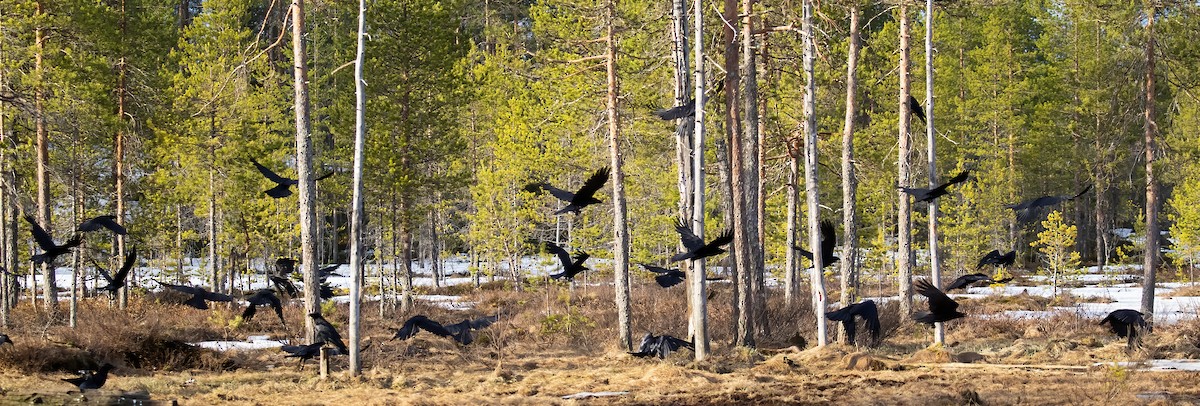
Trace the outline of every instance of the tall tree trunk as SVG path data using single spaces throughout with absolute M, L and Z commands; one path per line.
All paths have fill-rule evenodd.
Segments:
M 37 185 L 37 219 L 40 224 L 50 235 L 54 235 L 53 231 L 49 198 L 50 188 L 48 176 L 49 155 L 48 150 L 48 133 L 44 110 L 45 88 L 45 76 L 43 64 L 46 37 L 42 26 L 43 22 L 38 22 L 34 35 L 35 43 L 34 54 L 34 114 L 37 149 L 36 177 Z M 58 310 L 58 298 L 56 281 L 52 264 L 42 263 L 42 271 L 44 290 L 44 309 L 52 314 Z M 43 1 L 37 1 L 36 5 L 35 16 L 39 18 L 45 14 Z
M 857 70 L 859 51 L 861 44 L 859 31 L 860 13 L 857 1 L 851 3 L 849 13 L 850 20 L 849 43 L 847 58 L 847 71 L 845 113 L 842 143 L 842 183 L 843 241 L 841 257 L 840 305 L 844 307 L 855 301 L 858 294 L 858 224 L 858 218 L 856 201 L 857 183 L 854 162 L 854 145 L 855 117 L 857 113 L 856 93 L 857 89 Z
M 739 20 L 738 0 L 724 0 L 724 11 L 723 38 L 726 75 L 725 84 L 726 97 L 725 138 L 728 145 L 728 154 L 732 215 L 730 223 L 734 231 L 734 238 L 732 254 L 735 286 L 734 303 L 732 310 L 735 322 L 734 335 L 734 345 L 752 347 L 754 343 L 754 338 L 752 290 L 749 263 L 751 259 L 747 224 L 752 218 L 746 218 L 746 195 L 744 155 L 747 146 L 743 138 L 745 134 L 742 127 L 740 105 L 741 101 L 739 43 L 737 39 L 737 33 L 731 24 Z
M 293 24 L 292 32 L 295 94 L 294 99 L 297 157 L 299 216 L 301 236 L 301 261 L 304 268 L 305 314 L 320 313 L 320 292 L 319 279 L 316 272 L 316 256 L 313 232 L 315 225 L 315 202 L 314 195 L 315 183 L 312 173 L 313 150 L 310 137 L 310 129 L 309 100 L 304 31 L 305 22 L 303 0 L 293 0 L 292 6 Z M 305 317 L 306 323 L 305 333 L 306 342 L 313 343 L 315 331 L 312 317 Z
M 788 171 L 786 229 L 785 272 L 785 303 L 791 305 L 799 294 L 799 256 L 797 251 L 791 247 L 799 247 L 799 203 L 800 159 L 803 153 L 802 141 L 798 138 L 789 139 L 787 143 L 788 153 Z
M 0 237 L 0 263 L 8 273 L 0 275 L 0 327 L 9 328 L 10 310 L 14 294 L 13 287 L 14 277 L 17 271 L 15 267 L 15 237 L 13 232 L 9 227 L 10 221 L 15 217 L 12 208 L 14 196 L 9 194 L 9 190 L 16 190 L 8 173 L 9 160 L 6 148 L 0 148 Z M 11 139 L 8 134 L 6 125 L 4 104 L 0 102 L 0 145 L 7 145 Z M 7 81 L 6 70 L 0 68 L 0 88 L 7 88 Z M 4 41 L 0 41 L 0 66 L 5 66 L 6 56 L 4 45 Z M 0 10 L 0 21 L 4 21 L 5 13 Z M 1 32 L 4 25 L 0 25 Z
M 623 157 L 620 147 L 621 139 L 618 109 L 618 100 L 619 85 L 617 81 L 615 22 L 616 18 L 616 0 L 607 0 L 606 5 L 606 67 L 607 89 L 607 112 L 612 174 L 614 236 L 613 253 L 615 279 L 614 284 L 618 323 L 618 341 L 623 348 L 632 351 L 629 273 L 629 245 L 628 226 L 626 218 L 626 199 L 624 187 Z
M 938 179 L 936 165 L 936 147 L 934 117 L 933 113 L 934 109 L 933 29 L 934 13 L 933 4 L 934 0 L 926 0 L 925 43 L 926 101 L 925 109 L 926 119 L 928 176 L 929 188 L 933 189 L 937 186 Z M 933 285 L 941 290 L 941 257 L 939 252 L 938 235 L 938 199 L 928 202 L 928 231 L 931 274 L 930 278 Z M 934 330 L 934 342 L 941 345 L 944 341 L 944 327 L 942 323 L 935 323 Z
M 355 85 L 356 103 L 356 119 L 353 164 L 351 220 L 350 229 L 350 269 L 351 275 L 349 321 L 349 363 L 350 373 L 355 376 L 361 373 L 360 325 L 363 276 L 362 254 L 363 222 L 365 215 L 363 211 L 363 168 L 366 126 L 365 121 L 365 86 L 363 76 L 366 0 L 359 0 L 358 15 L 358 31 L 356 37 Z M 377 259 L 383 253 L 377 249 Z
M 1154 297 L 1157 268 L 1159 264 L 1159 232 L 1160 228 L 1158 223 L 1159 199 L 1157 188 L 1158 184 L 1154 169 L 1154 163 L 1156 159 L 1156 141 L 1157 125 L 1156 120 L 1155 45 L 1156 41 L 1154 27 L 1156 20 L 1157 6 L 1149 5 L 1146 11 L 1147 22 L 1145 26 L 1146 38 L 1145 52 L 1146 62 L 1144 113 L 1146 192 L 1146 203 L 1145 207 L 1146 231 L 1144 258 L 1143 294 L 1141 300 L 1141 311 L 1153 327 Z
M 126 225 L 125 178 L 125 133 L 127 122 L 125 118 L 125 109 L 127 93 L 127 65 L 123 47 L 118 66 L 117 101 L 117 119 L 118 125 L 113 141 L 114 147 L 113 170 L 115 201 L 115 215 L 118 222 Z M 127 37 L 127 15 L 125 7 L 125 0 L 120 1 L 120 12 L 119 31 L 123 42 Z M 126 254 L 126 240 L 124 235 L 114 235 L 116 252 L 115 258 L 122 261 Z M 118 290 L 118 308 L 123 309 L 127 308 L 129 288 L 127 283 Z M 136 273 L 131 269 L 132 278 L 127 279 L 136 281 Z
M 401 311 L 406 312 L 411 311 L 413 304 L 413 273 L 412 264 L 413 260 L 412 241 L 412 228 L 404 215 L 407 211 L 408 206 L 406 197 L 401 197 L 399 205 L 400 219 L 400 243 L 402 266 L 403 272 L 401 300 Z
M 759 137 L 761 136 L 759 124 L 759 105 L 755 35 L 753 31 L 754 4 L 755 0 L 743 0 L 742 4 L 741 51 L 744 89 L 742 99 L 744 107 L 744 124 L 741 138 L 743 145 L 741 157 L 743 167 L 742 172 L 744 176 L 738 177 L 742 182 L 743 194 L 744 223 L 746 250 L 745 266 L 739 268 L 745 270 L 750 308 L 748 312 L 752 319 L 751 344 L 753 346 L 753 334 L 766 331 L 765 286 L 763 282 L 765 269 L 761 230 L 761 178 Z
M 899 119 L 898 184 L 908 186 L 910 176 L 909 157 L 911 140 L 909 132 L 911 112 L 909 108 L 908 99 L 910 93 L 909 70 L 909 30 L 908 5 L 903 1 L 900 6 L 900 23 L 899 38 L 900 42 L 899 93 Z M 901 314 L 907 315 L 912 313 L 912 276 L 911 203 L 907 195 L 903 191 L 898 191 L 898 200 L 899 287 Z
M 704 107 L 706 103 L 704 89 L 705 77 L 703 37 L 703 1 L 693 0 L 694 30 L 694 55 L 695 65 L 694 96 L 695 100 L 694 133 L 692 149 L 692 180 L 694 184 L 692 191 L 692 230 L 696 236 L 703 238 L 705 212 L 704 207 L 704 140 L 705 134 Z M 710 351 L 710 344 L 707 325 L 707 303 L 704 259 L 691 261 L 688 284 L 691 288 L 689 293 L 690 323 L 693 328 L 692 342 L 695 348 L 695 360 L 700 361 L 706 359 Z
M 803 0 L 803 36 L 804 40 L 803 65 L 806 82 L 806 91 L 804 97 L 805 129 L 805 182 L 809 236 L 809 244 L 813 253 L 813 268 L 810 275 L 813 310 L 817 326 L 817 346 L 825 346 L 827 342 L 825 310 L 826 301 L 823 275 L 824 259 L 820 253 L 819 210 L 819 192 L 817 170 L 818 161 L 816 104 L 815 97 L 816 88 L 814 72 L 815 40 L 813 36 L 813 7 L 812 0 Z
M 691 83 L 690 65 L 688 51 L 686 0 L 672 0 L 672 52 L 674 63 L 674 106 L 682 106 L 688 102 Z M 679 219 L 690 219 L 692 198 L 693 193 L 691 177 L 692 171 L 691 148 L 694 126 L 694 121 L 689 117 L 683 117 L 676 122 L 676 145 L 677 183 L 679 193 L 678 214 Z M 682 272 L 689 272 L 690 260 L 680 263 Z M 694 335 L 694 327 L 689 316 L 688 336 Z M 689 298 L 692 287 L 691 284 L 686 284 Z M 683 250 L 682 242 L 676 246 Z
M 211 284 L 211 289 L 215 292 L 222 292 L 222 284 L 218 273 L 217 258 L 217 238 L 216 205 L 215 168 L 209 167 L 209 190 L 208 203 L 209 207 L 207 223 L 208 233 L 208 256 L 209 276 Z M 215 153 L 213 157 L 215 160 Z
M 80 224 L 84 208 L 80 180 L 80 159 L 78 153 L 78 138 L 72 141 L 72 152 L 73 158 L 71 176 L 72 213 L 72 224 Z M 78 324 L 78 283 L 80 276 L 79 270 L 82 263 L 81 251 L 86 247 L 86 241 L 84 246 L 72 250 L 72 264 L 69 301 L 68 322 L 69 327 L 75 329 Z

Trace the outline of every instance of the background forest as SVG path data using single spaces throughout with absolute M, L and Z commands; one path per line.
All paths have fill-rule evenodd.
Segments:
M 141 257 L 169 272 L 198 257 L 215 285 L 267 267 L 275 258 L 300 255 L 295 196 L 273 200 L 251 160 L 295 178 L 291 40 L 287 4 L 271 0 L 95 1 L 0 0 L 0 137 L 3 141 L 4 267 L 19 274 L 31 273 L 23 214 L 33 213 L 38 202 L 39 137 L 45 137 L 47 202 L 55 230 L 69 230 L 83 218 L 116 212 L 131 231 Z M 947 275 L 963 273 L 989 249 L 1018 250 L 1020 263 L 1039 261 L 1030 246 L 1042 226 L 1021 227 L 1004 205 L 1043 195 L 1071 195 L 1091 184 L 1093 189 L 1065 207 L 1064 222 L 1075 226 L 1074 249 L 1085 263 L 1141 263 L 1141 250 L 1115 229 L 1145 235 L 1148 156 L 1153 156 L 1162 230 L 1170 230 L 1170 267 L 1183 271 L 1200 255 L 1200 136 L 1200 44 L 1200 6 L 1192 2 L 939 0 L 934 31 L 934 88 L 925 88 L 923 63 L 913 63 L 911 94 L 923 103 L 929 91 L 935 94 L 939 180 L 968 168 L 973 178 L 941 200 L 941 254 Z M 519 271 L 520 258 L 533 252 L 523 242 L 532 235 L 611 259 L 612 211 L 607 208 L 549 218 L 562 203 L 524 191 L 526 183 L 546 181 L 573 191 L 597 168 L 609 165 L 602 1 L 375 0 L 369 4 L 366 33 L 367 137 L 364 186 L 369 260 L 406 268 L 413 258 L 435 264 L 449 256 L 468 258 L 474 272 L 495 276 Z M 814 10 L 817 155 L 821 217 L 839 223 L 838 242 L 856 237 L 862 290 L 890 295 L 896 282 L 900 7 L 889 2 L 823 1 Z M 707 230 L 723 230 L 733 223 L 732 185 L 737 178 L 758 182 L 763 261 L 770 276 L 786 279 L 789 220 L 789 195 L 795 192 L 805 117 L 799 2 L 764 0 L 754 4 L 753 67 L 742 63 L 739 3 L 727 17 L 706 12 L 704 31 L 708 84 Z M 691 97 L 677 89 L 671 2 L 627 0 L 617 3 L 614 25 L 631 262 L 657 262 L 679 250 L 673 224 L 681 215 L 676 124 L 652 114 Z M 316 173 L 335 173 L 317 188 L 318 256 L 321 263 L 347 263 L 355 95 L 353 73 L 358 9 L 352 2 L 309 1 L 306 32 Z M 843 126 L 845 121 L 849 11 L 853 3 L 861 18 L 853 149 L 857 234 L 842 231 Z M 913 120 L 909 186 L 927 184 L 925 126 Z M 738 80 L 756 72 L 757 134 L 741 123 Z M 912 61 L 923 61 L 924 11 L 909 8 Z M 926 211 L 921 203 L 914 209 L 914 249 L 927 253 Z M 88 256 L 116 261 L 116 239 L 90 238 Z M 756 144 L 758 155 L 729 153 L 734 135 Z M 928 262 L 917 259 L 914 274 L 928 274 Z M 612 263 L 599 261 L 592 268 L 611 273 Z M 1153 78 L 1147 110 L 1146 72 Z

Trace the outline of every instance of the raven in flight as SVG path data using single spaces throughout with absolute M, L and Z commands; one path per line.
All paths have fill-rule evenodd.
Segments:
M 945 291 L 948 292 L 957 289 L 964 289 L 977 282 L 985 282 L 992 283 L 996 282 L 987 275 L 980 273 L 973 273 L 975 274 L 964 275 L 959 277 L 946 287 Z
M 959 304 L 935 287 L 928 280 L 920 279 L 914 282 L 913 286 L 918 293 L 928 298 L 929 311 L 924 311 L 913 314 L 912 318 L 916 321 L 923 323 L 932 324 L 936 322 L 945 322 L 966 316 L 957 310 Z
M 489 326 L 498 320 L 498 316 L 488 316 L 473 320 L 467 319 L 455 324 L 445 325 L 432 320 L 423 315 L 410 317 L 395 334 L 393 339 L 405 340 L 414 337 L 421 329 L 440 337 L 451 337 L 462 345 L 469 345 L 475 340 L 470 333 L 473 330 L 478 330 Z
M 656 336 L 650 333 L 646 333 L 641 341 L 637 352 L 630 352 L 629 354 L 640 358 L 657 357 L 661 359 L 667 357 L 671 353 L 677 351 L 681 348 L 686 348 L 694 351 L 694 347 L 692 343 L 669 335 Z
M 940 185 L 932 189 L 899 187 L 899 189 L 905 193 L 913 196 L 916 202 L 930 202 L 942 196 L 949 194 L 948 187 L 964 182 L 969 179 L 969 171 L 962 171 L 947 182 Z
M 535 193 L 539 193 L 542 190 L 548 191 L 553 196 L 558 199 L 568 203 L 568 205 L 553 213 L 555 215 L 571 212 L 578 214 L 580 210 L 589 205 L 603 203 L 593 196 L 609 180 L 610 170 L 607 166 L 596 171 L 575 194 L 568 191 L 557 188 L 547 183 L 537 183 L 526 185 L 524 190 Z
M 687 259 L 698 260 L 704 258 L 721 254 L 727 251 L 719 247 L 731 243 L 733 239 L 733 233 L 732 229 L 726 231 L 710 242 L 705 244 L 703 240 L 694 234 L 689 227 L 685 224 L 683 220 L 678 220 L 675 227 L 680 236 L 682 243 L 687 251 L 676 254 L 670 258 L 670 262 L 675 262 Z
M 110 215 L 102 215 L 85 221 L 78 226 L 76 231 L 83 232 L 88 232 L 97 231 L 104 227 L 118 235 L 127 235 L 127 229 L 115 221 L 116 216 Z
M 165 283 L 156 280 L 156 282 L 163 286 L 183 293 L 192 295 L 192 297 L 182 303 L 199 310 L 205 310 L 209 309 L 207 301 L 229 302 L 233 301 L 233 297 L 219 293 L 210 292 L 200 287 L 194 287 Z
M 553 279 L 559 279 L 564 278 L 571 280 L 580 273 L 590 269 L 583 264 L 591 256 L 585 252 L 578 253 L 573 260 L 567 251 L 560 246 L 549 241 L 547 241 L 542 244 L 548 252 L 556 255 L 561 263 L 563 270 L 561 273 L 549 275 Z
M 283 198 L 292 195 L 290 187 L 294 185 L 298 185 L 299 181 L 295 179 L 286 178 L 277 174 L 255 160 L 251 159 L 251 161 L 262 175 L 276 184 L 276 186 L 263 192 L 273 198 Z M 331 172 L 314 179 L 318 181 L 325 179 L 335 174 Z
M 110 275 L 108 272 L 93 261 L 93 263 L 99 273 L 108 283 L 107 285 L 98 289 L 107 291 L 112 294 L 116 294 L 117 290 L 125 286 L 127 276 L 136 262 L 136 249 L 131 249 L 127 255 L 122 266 L 114 275 Z
M 663 120 L 673 120 L 687 117 L 691 117 L 695 115 L 695 110 L 696 100 L 693 98 L 683 105 L 673 107 L 669 109 L 658 110 L 653 113 Z
M 281 347 L 281 350 L 289 354 L 284 357 L 294 357 L 299 358 L 301 363 L 318 356 L 321 348 L 326 344 L 322 341 L 318 341 L 311 344 L 305 345 L 285 345 Z
M 871 336 L 871 341 L 872 345 L 878 342 L 880 336 L 881 328 L 876 304 L 871 300 L 865 300 L 859 303 L 856 303 L 835 311 L 826 314 L 827 319 L 835 321 L 840 321 L 845 329 L 846 333 L 847 342 L 852 344 L 856 342 L 856 323 L 854 317 L 859 316 L 866 322 L 866 326 Z
M 981 268 L 985 265 L 1010 266 L 1014 264 L 1016 255 L 1015 250 L 1001 255 L 998 250 L 993 250 L 984 256 L 984 257 L 980 259 L 977 265 L 977 269 Z
M 81 234 L 74 234 L 68 241 L 62 245 L 56 245 L 50 235 L 38 223 L 34 217 L 30 216 L 25 216 L 25 220 L 30 223 L 32 236 L 43 252 L 42 254 L 34 255 L 31 258 L 35 264 L 52 263 L 57 257 L 66 253 L 72 248 L 82 245 L 83 239 Z
M 256 313 L 258 306 L 271 306 L 274 310 L 282 324 L 286 325 L 283 314 L 282 303 L 272 290 L 268 289 L 260 289 L 254 294 L 247 298 L 248 304 L 247 308 L 243 312 L 242 317 L 245 322 L 251 320 Z
M 648 271 L 656 273 L 655 280 L 657 284 L 664 288 L 668 288 L 683 282 L 686 278 L 686 274 L 678 269 L 669 269 L 642 263 L 641 266 Z
M 836 238 L 834 226 L 829 220 L 822 220 L 820 224 L 820 237 L 822 265 L 826 267 L 839 260 L 834 254 L 836 243 Z M 793 245 L 793 249 L 799 251 L 799 254 L 813 262 L 813 253 Z
M 1038 219 L 1043 215 L 1042 209 L 1046 207 L 1057 205 L 1065 201 L 1071 201 L 1081 196 L 1087 192 L 1093 187 L 1090 183 L 1078 193 L 1072 196 L 1061 195 L 1055 196 L 1044 196 L 1020 202 L 1021 203 L 1006 205 L 1005 207 L 1016 211 L 1018 223 L 1026 223 Z

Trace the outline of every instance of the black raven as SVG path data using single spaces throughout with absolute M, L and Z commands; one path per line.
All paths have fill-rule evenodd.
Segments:
M 910 112 L 924 123 L 926 122 L 926 117 L 923 108 L 918 100 L 910 94 L 908 97 L 908 101 Z
M 567 251 L 560 246 L 549 241 L 544 241 L 543 245 L 548 252 L 556 255 L 560 261 L 563 269 L 562 273 L 552 274 L 549 276 L 554 279 L 558 279 L 565 278 L 572 281 L 576 275 L 589 269 L 584 265 L 586 260 L 591 256 L 585 252 L 578 253 L 573 260 Z
M 1127 338 L 1127 347 L 1132 349 L 1135 345 L 1139 336 L 1139 330 L 1144 330 L 1148 328 L 1148 324 L 1144 318 L 1144 314 L 1138 311 L 1129 309 L 1120 309 L 1109 313 L 1099 324 L 1109 324 L 1112 332 L 1121 338 Z
M 155 280 L 156 282 L 163 286 L 183 293 L 192 295 L 192 297 L 182 303 L 183 304 L 197 309 L 204 310 L 208 309 L 207 301 L 230 302 L 234 299 L 227 295 L 207 291 L 204 288 L 170 284 Z
M 836 236 L 833 224 L 827 220 L 822 220 L 819 227 L 820 237 L 822 265 L 826 267 L 839 260 L 834 254 L 836 243 Z M 812 261 L 813 259 L 813 253 L 796 246 L 791 247 L 800 253 L 804 257 Z
M 732 242 L 733 238 L 733 234 L 732 229 L 726 231 L 710 242 L 705 244 L 703 240 L 694 234 L 689 227 L 685 224 L 683 220 L 678 220 L 675 227 L 680 236 L 682 243 L 687 251 L 676 254 L 670 258 L 670 262 L 675 262 L 687 259 L 692 259 L 696 260 L 712 256 L 718 255 L 726 251 L 720 247 Z
M 67 242 L 62 245 L 56 245 L 50 235 L 40 226 L 35 218 L 31 216 L 24 216 L 25 220 L 30 223 L 32 236 L 43 252 L 42 254 L 34 255 L 31 258 L 35 264 L 52 263 L 57 257 L 66 253 L 72 248 L 79 246 L 83 241 L 82 234 L 74 234 Z
M 695 349 L 692 343 L 669 335 L 656 336 L 650 333 L 646 333 L 643 337 L 638 348 L 638 352 L 631 352 L 628 354 L 641 358 L 656 357 L 661 358 L 666 358 L 671 353 L 677 351 L 681 348 Z
M 329 343 L 335 346 L 340 353 L 345 354 L 350 354 L 340 335 L 334 327 L 319 313 L 310 313 L 309 316 L 313 319 L 316 330 L 315 340 Z
M 929 312 L 924 311 L 913 314 L 912 318 L 916 321 L 923 323 L 932 324 L 936 322 L 944 322 L 966 316 L 957 310 L 959 304 L 931 284 L 928 280 L 922 279 L 918 279 L 912 284 L 916 292 L 928 298 Z
M 275 275 L 268 275 L 269 280 L 271 281 L 277 291 L 282 294 L 286 294 L 291 297 L 297 297 L 298 291 L 297 287 L 287 278 Z
M 7 344 L 11 345 L 9 346 L 14 346 L 15 344 L 7 334 L 0 334 L 0 345 Z
M 106 382 L 108 374 L 114 367 L 113 365 L 106 363 L 94 373 L 89 371 L 83 373 L 79 378 L 66 378 L 61 380 L 74 384 L 81 390 L 96 389 L 100 389 Z
M 913 196 L 916 202 L 929 202 L 940 197 L 948 194 L 948 187 L 966 181 L 969 177 L 969 171 L 963 171 L 958 174 L 946 182 L 932 189 L 899 187 L 903 192 Z
M 288 353 L 285 357 L 296 357 L 300 359 L 301 364 L 305 361 L 319 356 L 320 348 L 326 344 L 322 341 L 318 341 L 311 344 L 305 345 L 285 345 L 281 347 L 281 350 Z
M 248 304 L 247 308 L 243 312 L 242 317 L 244 321 L 248 321 L 252 319 L 256 312 L 258 306 L 271 306 L 274 310 L 282 324 L 286 325 L 283 314 L 282 303 L 272 290 L 268 289 L 261 289 L 247 298 Z
M 878 342 L 881 330 L 877 307 L 875 303 L 871 300 L 865 300 L 859 303 L 852 304 L 846 307 L 826 314 L 827 319 L 835 321 L 840 321 L 845 329 L 846 333 L 847 342 L 852 344 L 856 342 L 856 324 L 854 316 L 859 316 L 866 322 L 866 326 L 871 336 L 871 341 L 872 345 Z
M 959 277 L 946 287 L 945 291 L 948 292 L 957 289 L 964 289 L 977 282 L 983 282 L 994 283 L 995 281 L 987 275 L 980 273 L 976 273 L 965 275 Z
M 524 189 L 531 192 L 537 193 L 543 190 L 550 192 L 551 195 L 560 200 L 568 202 L 568 205 L 553 213 L 555 215 L 571 212 L 578 214 L 580 210 L 589 205 L 603 203 L 594 197 L 595 193 L 606 183 L 609 178 L 610 170 L 607 166 L 596 171 L 575 194 L 568 191 L 557 188 L 547 183 L 537 183 L 526 185 Z
M 116 216 L 110 215 L 102 215 L 85 221 L 78 226 L 76 231 L 83 232 L 99 231 L 102 227 L 108 229 L 118 235 L 127 235 L 127 230 L 123 226 L 116 222 Z
M 1021 203 L 1007 205 L 1004 207 L 1014 210 L 1017 214 L 1017 220 L 1021 223 L 1026 223 L 1039 218 L 1043 215 L 1041 208 L 1057 205 L 1065 201 L 1071 201 L 1081 196 L 1091 189 L 1093 185 L 1089 184 L 1078 193 L 1072 196 L 1061 195 L 1057 196 L 1044 196 L 1020 202 Z
M 401 328 L 397 330 L 392 339 L 406 340 L 416 335 L 421 329 L 441 337 L 450 337 L 454 334 L 441 324 L 435 321 L 429 319 L 423 315 L 416 315 L 405 321 Z
M 1001 255 L 998 250 L 993 250 L 984 256 L 984 257 L 980 259 L 977 265 L 977 269 L 981 268 L 985 265 L 1010 266 L 1014 264 L 1016 255 L 1015 250 Z
M 277 185 L 273 188 L 265 191 L 264 193 L 273 198 L 283 198 L 291 195 L 290 186 L 298 185 L 299 181 L 295 179 L 286 178 L 279 175 L 272 171 L 255 160 L 251 159 L 251 161 L 262 175 Z M 331 172 L 314 179 L 317 181 L 325 179 L 335 174 Z
M 472 320 L 470 319 L 465 319 L 458 323 L 443 326 L 456 337 L 455 338 L 460 344 L 467 345 L 471 344 L 475 340 L 471 332 L 477 330 L 487 327 L 493 324 L 498 320 L 498 316 L 487 316 Z
M 136 262 L 136 249 L 131 249 L 127 255 L 122 266 L 114 275 L 110 275 L 108 272 L 93 261 L 99 274 L 108 282 L 108 285 L 97 289 L 107 291 L 114 294 L 121 288 L 125 286 L 125 281 L 130 271 Z
M 655 111 L 654 114 L 663 120 L 673 120 L 687 117 L 691 117 L 695 115 L 695 110 L 696 100 L 693 98 L 683 105 L 673 107 L 669 109 L 664 109 Z
M 656 273 L 655 280 L 657 284 L 664 288 L 668 288 L 683 282 L 686 278 L 686 274 L 678 269 L 669 269 L 642 263 L 641 266 L 648 271 Z

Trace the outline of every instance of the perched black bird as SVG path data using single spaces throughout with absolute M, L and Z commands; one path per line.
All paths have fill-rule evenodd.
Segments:
M 987 275 L 980 273 L 973 273 L 975 274 L 964 275 L 959 277 L 946 287 L 945 291 L 948 292 L 955 289 L 964 289 L 977 282 L 985 282 L 992 283 L 996 282 Z
M 252 159 L 251 161 L 262 175 L 278 185 L 264 192 L 269 196 L 273 198 L 283 198 L 291 195 L 290 186 L 297 185 L 299 180 L 282 177 L 256 161 Z M 317 181 L 325 179 L 335 174 L 331 172 L 314 179 Z
M 1148 328 L 1148 324 L 1144 318 L 1144 314 L 1138 311 L 1129 309 L 1120 309 L 1109 313 L 1099 324 L 1109 324 L 1112 332 L 1121 338 L 1127 338 L 1127 348 L 1133 348 L 1136 344 L 1139 334 L 1139 330 L 1144 330 Z
M 350 354 L 340 335 L 334 327 L 319 313 L 310 313 L 309 315 L 314 321 L 316 329 L 316 334 L 314 340 L 321 341 L 334 345 L 341 354 Z
M 631 352 L 628 354 L 641 358 L 655 357 L 662 358 L 666 358 L 671 353 L 677 351 L 681 348 L 686 348 L 694 351 L 694 347 L 692 343 L 669 335 L 656 336 L 650 333 L 646 333 L 641 341 L 637 352 Z
M 691 117 L 695 115 L 695 110 L 696 100 L 693 98 L 683 105 L 673 107 L 669 109 L 658 110 L 653 113 L 661 119 L 664 120 L 673 120 L 687 117 Z
M 839 260 L 834 254 L 836 243 L 836 236 L 833 224 L 827 220 L 822 220 L 820 224 L 820 237 L 822 265 L 826 267 Z M 813 259 L 813 253 L 796 246 L 791 247 L 800 253 L 804 257 L 812 261 Z
M 297 287 L 287 278 L 275 275 L 268 275 L 269 280 L 271 281 L 277 291 L 282 294 L 286 294 L 291 297 L 297 297 L 299 291 Z
M 123 226 L 116 222 L 116 216 L 110 215 L 102 215 L 85 221 L 78 226 L 76 231 L 83 232 L 99 231 L 102 227 L 108 229 L 118 235 L 127 235 L 127 230 Z
M 114 367 L 114 366 L 105 362 L 95 373 L 85 372 L 78 378 L 66 378 L 61 380 L 74 384 L 81 390 L 96 389 L 100 389 L 106 382 L 108 374 Z
M 155 280 L 156 282 L 163 286 L 183 293 L 192 295 L 192 297 L 182 303 L 183 304 L 197 309 L 204 310 L 209 309 L 207 301 L 228 302 L 233 301 L 233 298 L 227 295 L 207 291 L 204 288 L 170 284 Z
M 392 339 L 406 340 L 416 335 L 421 329 L 441 337 L 450 337 L 454 334 L 441 324 L 435 321 L 429 319 L 423 315 L 417 315 L 408 319 L 395 334 Z
M 66 253 L 72 248 L 76 247 L 82 244 L 83 239 L 81 234 L 74 234 L 68 241 L 62 245 L 56 245 L 50 235 L 39 225 L 34 217 L 30 216 L 25 216 L 25 220 L 30 223 L 32 236 L 43 252 L 42 254 L 34 255 L 31 258 L 35 264 L 52 263 L 57 257 Z
M 131 249 L 127 255 L 122 266 L 114 275 L 110 275 L 108 272 L 93 261 L 99 274 L 108 282 L 108 285 L 97 289 L 107 291 L 114 294 L 121 288 L 125 286 L 125 281 L 130 271 L 136 262 L 136 249 Z
M 929 312 L 917 312 L 911 317 L 915 320 L 922 323 L 932 324 L 936 322 L 944 322 L 966 316 L 957 310 L 959 304 L 931 284 L 928 280 L 922 279 L 918 279 L 912 284 L 916 292 L 928 298 Z
M 910 112 L 924 123 L 926 122 L 926 118 L 924 110 L 919 101 L 914 97 L 910 94 L 908 98 L 908 102 L 910 110 Z
M 301 364 L 305 361 L 317 357 L 320 352 L 320 348 L 326 344 L 322 341 L 318 341 L 311 344 L 305 345 L 285 345 L 281 347 L 281 350 L 289 354 L 284 357 L 295 357 L 300 359 Z
M 568 205 L 553 213 L 555 215 L 571 212 L 578 214 L 580 210 L 589 205 L 603 203 L 594 197 L 595 193 L 606 183 L 609 178 L 610 170 L 607 166 L 596 171 L 575 194 L 568 191 L 557 188 L 547 183 L 537 183 L 526 185 L 524 189 L 531 192 L 537 193 L 543 190 L 547 191 L 556 198 L 563 201 L 568 202 Z
M 456 341 L 463 345 L 469 345 L 475 340 L 471 332 L 477 330 L 487 327 L 493 324 L 498 320 L 498 316 L 486 316 L 472 320 L 470 319 L 465 319 L 458 323 L 443 326 L 454 335 Z
M 261 289 L 247 298 L 248 304 L 247 308 L 243 311 L 242 315 L 243 321 L 248 321 L 252 319 L 256 312 L 258 306 L 271 306 L 274 310 L 282 324 L 286 325 L 283 314 L 282 302 L 271 289 Z
M 981 268 L 985 265 L 1010 266 L 1014 264 L 1016 255 L 1015 250 L 1001 255 L 998 250 L 993 250 L 984 256 L 984 257 L 980 259 L 977 265 L 977 269 Z
M 7 344 L 11 346 L 15 346 L 15 344 L 7 334 L 0 334 L 0 345 Z
M 686 274 L 678 269 L 669 269 L 642 263 L 641 266 L 648 271 L 658 274 L 655 278 L 656 283 L 665 289 L 683 282 L 686 278 Z
M 866 326 L 871 336 L 871 341 L 872 345 L 878 342 L 880 336 L 881 328 L 876 304 L 871 300 L 865 300 L 861 302 L 853 304 L 843 308 L 826 314 L 827 319 L 835 321 L 840 321 L 845 329 L 846 333 L 847 342 L 852 344 L 856 342 L 856 324 L 854 316 L 859 316 L 866 322 Z
M 1043 215 L 1042 209 L 1046 207 L 1057 205 L 1065 201 L 1071 201 L 1081 196 L 1090 190 L 1093 186 L 1089 184 L 1082 190 L 1078 193 L 1072 196 L 1061 195 L 1057 196 L 1044 196 L 1020 202 L 1021 203 L 1007 205 L 1004 207 L 1014 210 L 1017 214 L 1017 218 L 1018 222 L 1025 223 L 1038 219 Z
M 542 244 L 548 252 L 556 255 L 560 261 L 564 272 L 556 274 L 551 274 L 550 277 L 554 279 L 566 278 L 568 280 L 572 280 L 576 275 L 589 269 L 584 264 L 586 260 L 591 256 L 585 252 L 578 253 L 573 260 L 566 250 L 550 241 L 547 241 Z
M 720 247 L 732 242 L 733 238 L 733 234 L 732 229 L 726 231 L 707 244 L 692 232 L 690 228 L 682 220 L 678 220 L 676 224 L 676 230 L 679 234 L 686 251 L 681 253 L 676 254 L 670 258 L 670 262 L 675 262 L 687 259 L 700 259 L 721 254 L 726 251 Z
M 949 194 L 948 187 L 964 182 L 969 178 L 969 171 L 962 171 L 947 182 L 940 185 L 932 189 L 899 187 L 903 192 L 913 196 L 916 202 L 930 202 L 939 197 Z

